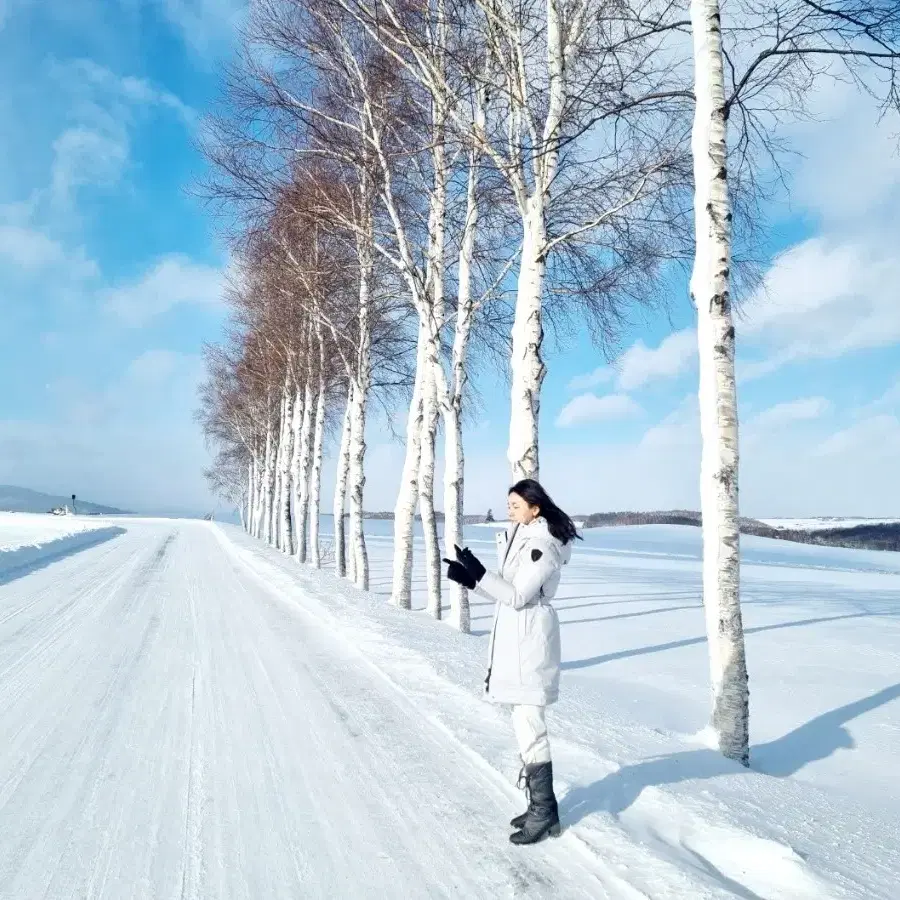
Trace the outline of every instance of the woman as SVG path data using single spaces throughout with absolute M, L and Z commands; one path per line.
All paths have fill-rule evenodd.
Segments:
M 490 573 L 470 550 L 456 548 L 457 561 L 449 561 L 448 578 L 496 602 L 485 690 L 492 701 L 512 707 L 512 719 L 523 767 L 522 776 L 528 798 L 528 810 L 510 822 L 516 830 L 509 839 L 516 844 L 529 844 L 560 833 L 558 809 L 553 787 L 552 765 L 544 709 L 558 699 L 560 664 L 560 634 L 558 617 L 551 603 L 557 591 L 562 567 L 569 562 L 572 542 L 578 536 L 572 519 L 557 507 L 537 481 L 526 479 L 513 486 L 507 495 L 511 532 L 498 535 L 499 574 Z

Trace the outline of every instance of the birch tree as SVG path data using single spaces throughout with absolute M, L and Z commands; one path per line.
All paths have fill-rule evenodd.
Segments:
M 661 83 L 663 71 L 656 68 L 653 30 L 624 27 L 623 15 L 612 15 L 604 27 L 603 7 L 588 0 L 545 0 L 512 4 L 503 0 L 476 0 L 480 38 L 489 62 L 483 71 L 471 70 L 469 76 L 480 80 L 491 97 L 486 124 L 469 123 L 469 138 L 493 163 L 507 182 L 519 216 L 521 237 L 514 318 L 511 336 L 511 397 L 508 456 L 513 478 L 539 477 L 539 419 L 541 390 L 546 371 L 543 358 L 545 281 L 552 255 L 567 243 L 625 219 L 634 227 L 644 213 L 642 201 L 657 194 L 670 172 L 677 169 L 673 138 L 677 131 L 677 116 L 668 127 L 658 107 L 669 99 L 681 101 L 683 93 Z M 583 136 L 602 144 L 605 125 L 616 135 L 607 154 L 594 153 L 590 168 L 578 164 L 574 146 Z M 563 214 L 566 179 L 588 180 L 575 221 Z
M 731 301 L 733 208 L 729 190 L 729 121 L 733 121 L 739 160 L 752 162 L 755 139 L 770 158 L 777 147 L 774 132 L 784 120 L 803 114 L 807 95 L 822 79 L 840 77 L 839 65 L 860 89 L 876 98 L 884 111 L 900 109 L 898 78 L 900 55 L 900 9 L 895 3 L 866 0 L 837 0 L 825 5 L 808 0 L 783 0 L 765 8 L 742 3 L 732 7 L 733 25 L 724 24 L 719 0 L 690 0 L 696 97 L 691 147 L 694 162 L 696 251 L 690 291 L 697 311 L 700 370 L 699 396 L 702 440 L 701 475 L 701 505 L 703 521 L 703 585 L 712 685 L 711 729 L 721 753 L 749 766 L 749 691 L 740 601 L 738 469 L 739 457 L 738 418 L 735 370 L 735 332 Z
M 696 252 L 690 291 L 697 313 L 700 371 L 700 412 L 702 443 L 701 474 L 701 510 L 703 521 L 703 586 L 713 692 L 712 726 L 722 753 L 747 765 L 749 758 L 749 693 L 739 593 L 738 449 L 737 401 L 734 366 L 735 336 L 729 289 L 732 215 L 728 190 L 725 87 L 718 0 L 692 0 L 691 11 L 695 66 L 695 118 L 692 139 L 695 179 L 695 212 Z

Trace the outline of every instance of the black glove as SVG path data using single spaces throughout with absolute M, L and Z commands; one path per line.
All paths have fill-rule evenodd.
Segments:
M 471 576 L 475 579 L 476 583 L 480 582 L 486 573 L 486 568 L 480 561 L 468 548 L 462 549 L 455 545 L 457 560 L 467 569 Z
M 477 582 L 466 567 L 460 562 L 444 559 L 443 561 L 448 564 L 448 578 L 452 581 L 463 586 L 469 590 L 474 590 L 476 586 Z

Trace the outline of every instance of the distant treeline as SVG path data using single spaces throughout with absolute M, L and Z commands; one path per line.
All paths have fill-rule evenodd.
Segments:
M 368 512 L 364 514 L 364 518 L 369 520 L 392 521 L 395 517 L 393 512 L 385 511 L 380 512 Z M 464 524 L 482 524 L 489 520 L 484 515 L 466 515 L 464 518 Z M 443 522 L 445 518 L 444 514 L 439 511 L 435 511 L 436 521 Z M 417 521 L 421 521 L 421 517 L 418 513 L 414 515 Z M 349 513 L 345 513 L 345 518 L 349 518 Z
M 699 526 L 701 522 L 700 512 L 685 510 L 666 511 L 642 512 L 625 511 L 602 513 L 595 513 L 584 516 L 574 516 L 575 521 L 583 522 L 583 528 L 592 528 L 612 526 L 650 525 L 654 524 Z
M 900 552 L 900 523 L 876 523 L 843 528 L 831 528 L 820 530 L 786 529 L 773 527 L 756 519 L 740 518 L 740 533 L 798 543 L 858 549 L 868 549 Z M 584 528 L 656 524 L 679 525 L 700 527 L 702 520 L 700 512 L 687 510 L 671 510 L 673 511 L 596 513 L 575 518 L 584 523 Z

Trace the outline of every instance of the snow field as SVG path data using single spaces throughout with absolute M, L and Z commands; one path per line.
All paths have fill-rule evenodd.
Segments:
M 562 814 L 574 837 L 595 847 L 611 865 L 620 847 L 622 870 L 651 897 L 698 896 L 698 882 L 727 896 L 893 898 L 898 877 L 896 811 L 900 709 L 895 661 L 900 639 L 897 579 L 900 561 L 894 554 L 787 545 L 758 538 L 744 538 L 744 603 L 752 686 L 753 768 L 749 773 L 703 746 L 699 735 L 707 714 L 708 674 L 699 587 L 699 529 L 662 526 L 589 531 L 563 581 L 558 607 L 563 625 L 564 672 L 561 702 L 550 715 Z M 451 696 L 478 697 L 492 609 L 473 600 L 474 641 L 451 633 L 443 624 L 392 610 L 340 584 L 318 589 L 315 596 L 353 632 L 352 639 L 402 684 L 417 692 L 436 678 L 421 704 L 452 727 L 466 720 L 458 708 L 442 713 Z M 478 751 L 511 781 L 515 770 L 513 743 L 504 712 L 476 702 L 476 721 L 456 730 L 470 746 L 487 726 Z M 369 540 L 374 592 L 387 595 L 390 584 L 390 537 L 373 532 Z M 475 527 L 468 532 L 469 544 L 488 559 L 494 545 Z M 653 848 L 652 862 L 642 862 L 635 877 L 633 845 Z M 415 575 L 420 607 L 424 605 L 424 573 Z

